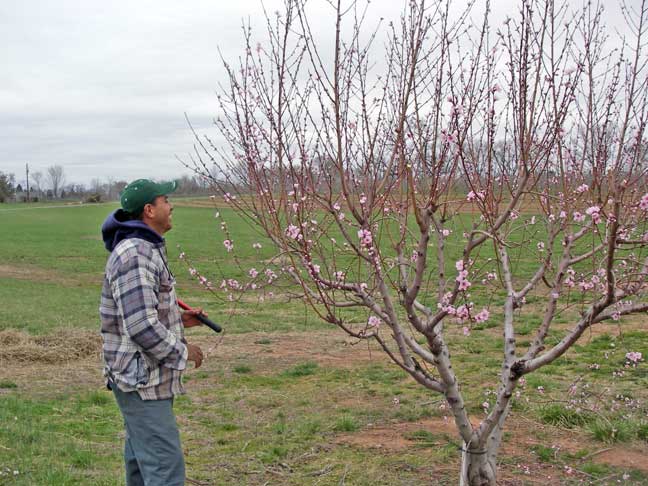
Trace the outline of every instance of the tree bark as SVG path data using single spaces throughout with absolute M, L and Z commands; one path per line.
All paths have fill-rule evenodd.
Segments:
M 464 442 L 462 449 L 462 460 L 461 467 L 460 486 L 496 486 L 496 460 L 497 450 L 479 450 L 478 448 L 472 447 Z

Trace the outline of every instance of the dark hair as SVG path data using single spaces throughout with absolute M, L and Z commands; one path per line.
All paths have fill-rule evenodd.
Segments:
M 139 220 L 141 221 L 143 217 L 144 207 L 142 207 L 142 208 L 139 212 L 135 213 L 129 213 L 131 212 L 124 211 L 128 218 L 128 220 Z M 154 199 L 148 202 L 144 205 L 149 204 L 155 205 L 157 198 L 161 196 L 156 196 Z

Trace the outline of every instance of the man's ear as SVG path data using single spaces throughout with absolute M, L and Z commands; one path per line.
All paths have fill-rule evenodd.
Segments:
M 153 215 L 153 210 L 152 206 L 154 206 L 150 203 L 148 203 L 144 206 L 142 215 L 150 219 Z

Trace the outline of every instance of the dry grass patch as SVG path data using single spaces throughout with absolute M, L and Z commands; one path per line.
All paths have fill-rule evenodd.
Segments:
M 33 336 L 26 332 L 11 330 L 0 331 L 0 363 L 6 362 L 17 363 L 35 363 L 58 364 L 99 356 L 101 349 L 101 339 L 98 333 L 75 329 L 63 329 L 58 332 L 41 336 Z

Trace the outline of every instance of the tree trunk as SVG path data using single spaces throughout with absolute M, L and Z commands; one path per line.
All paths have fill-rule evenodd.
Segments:
M 491 451 L 478 450 L 477 448 L 471 448 L 469 444 L 464 443 L 462 449 L 462 458 L 461 469 L 460 486 L 496 486 L 496 460 L 497 450 Z

